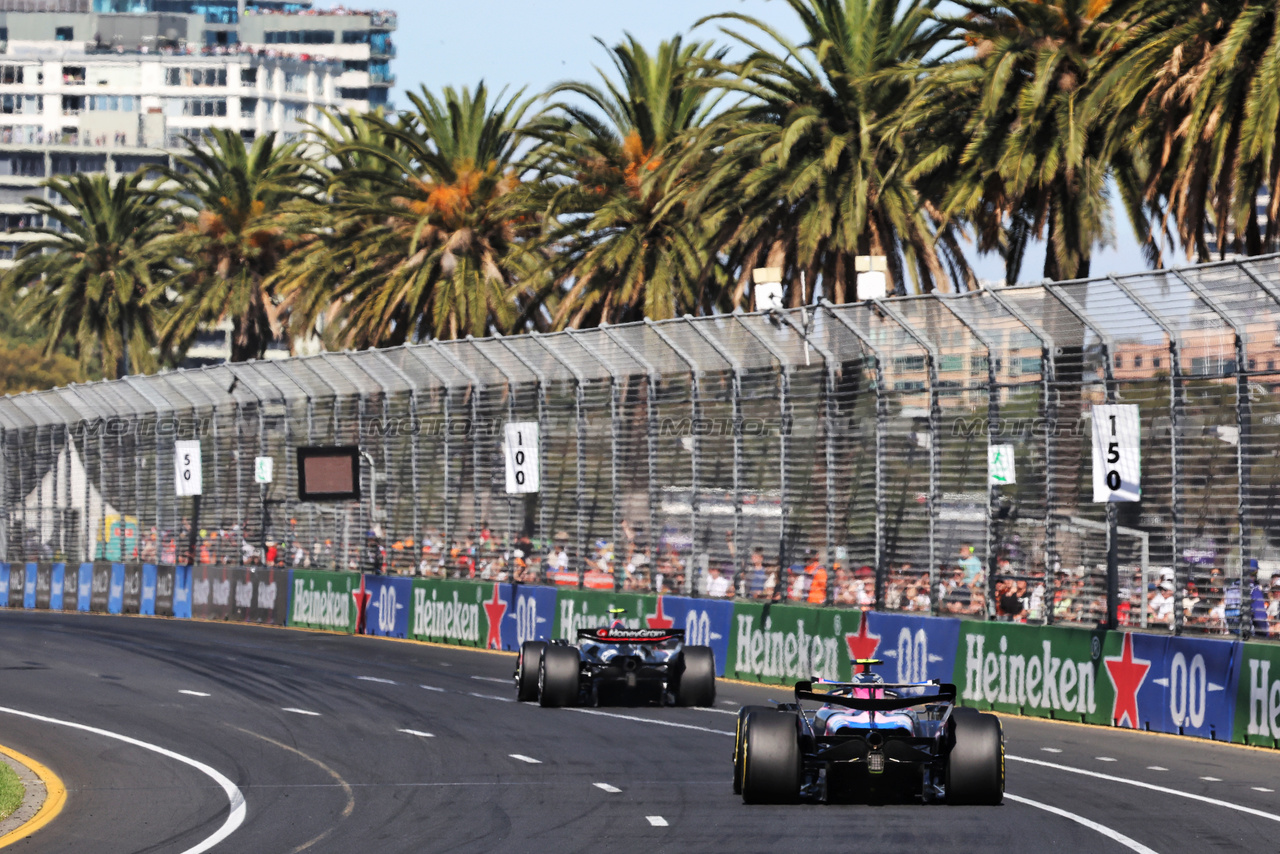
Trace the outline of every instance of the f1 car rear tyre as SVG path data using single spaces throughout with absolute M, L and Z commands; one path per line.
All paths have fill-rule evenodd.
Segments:
M 517 667 L 517 702 L 528 702 L 538 699 L 538 691 L 539 673 L 543 651 L 548 645 L 543 641 L 527 641 L 522 644 L 519 655 Z
M 733 758 L 734 775 L 733 780 L 733 793 L 738 795 L 742 794 L 743 740 L 746 718 L 755 711 L 770 712 L 776 711 L 774 706 L 749 705 L 741 708 L 738 714 L 735 735 Z
M 748 715 L 744 727 L 742 797 L 746 804 L 784 804 L 798 802 L 802 773 L 802 763 L 798 734 L 798 721 L 794 712 L 756 711 Z
M 715 703 L 716 683 L 716 670 L 713 649 L 705 646 L 687 646 L 682 650 L 683 666 L 675 692 L 676 703 L 680 706 L 711 706 Z
M 988 714 L 965 714 L 953 717 L 953 739 L 946 770 L 946 800 L 947 804 L 999 805 L 1003 800 L 1005 777 L 1004 741 L 1000 721 L 996 716 Z
M 572 705 L 577 699 L 579 691 L 580 657 L 577 649 L 569 646 L 549 645 L 542 652 L 538 679 L 539 685 L 539 704 L 544 707 L 558 707 Z

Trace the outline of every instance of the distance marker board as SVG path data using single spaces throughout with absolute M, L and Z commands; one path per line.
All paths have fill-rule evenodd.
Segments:
M 504 426 L 503 452 L 505 464 L 507 494 L 526 494 L 540 492 L 540 471 L 539 424 L 535 422 L 512 422 Z
M 197 496 L 202 494 L 202 475 L 201 446 L 198 440 L 175 441 L 175 494 L 180 497 L 189 496 Z
M 1093 405 L 1092 410 L 1092 435 L 1093 501 L 1101 503 L 1137 502 L 1141 500 L 1140 476 L 1140 438 L 1141 424 L 1138 405 Z

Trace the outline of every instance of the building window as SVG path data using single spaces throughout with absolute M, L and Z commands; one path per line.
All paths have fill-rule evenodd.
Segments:
M 266 31 L 264 41 L 268 44 L 333 44 L 335 40 L 335 33 L 331 30 L 287 30 L 285 31 Z
M 1272 359 L 1267 361 L 1266 365 L 1268 373 L 1275 370 L 1275 361 Z
M 307 79 L 306 74 L 286 72 L 284 76 L 284 86 L 286 93 L 305 94 L 307 91 Z
M 8 30 L 7 26 L 5 27 L 0 27 L 0 41 L 8 41 Z
M 0 114 L 22 114 L 31 115 L 43 113 L 43 96 L 24 95 L 2 94 L 0 98 Z
M 89 111 L 111 111 L 136 112 L 140 100 L 132 96 L 115 96 L 97 95 L 86 98 Z
M 74 41 L 74 27 L 57 27 L 55 30 L 55 41 Z
M 0 67 L 0 84 L 22 84 L 24 81 L 24 70 L 23 66 L 15 65 L 4 65 Z
M 84 100 L 83 96 L 62 96 L 62 115 L 78 115 L 84 110 Z
M 389 91 L 385 88 L 374 88 L 369 91 L 369 102 L 371 106 L 384 106 L 388 104 Z
M 354 31 L 349 30 L 343 32 L 343 44 L 369 44 L 369 32 L 364 30 Z
M 343 64 L 344 71 L 368 71 L 369 67 L 369 62 L 366 60 L 345 60 Z
M 1143 365 L 1143 356 L 1140 354 L 1135 354 L 1133 361 L 1133 368 L 1141 368 Z
M 241 84 L 247 86 L 256 86 L 258 78 L 258 68 L 241 68 Z
M 174 86 L 201 87 L 227 86 L 227 72 L 225 68 L 167 68 L 166 73 L 165 85 Z
M 283 104 L 283 117 L 285 121 L 303 121 L 306 117 L 306 107 L 304 104 L 290 103 Z
M 1153 368 L 1157 369 L 1161 367 L 1162 362 L 1162 358 L 1159 356 L 1153 356 L 1152 363 Z
M 339 99 L 364 101 L 368 99 L 369 91 L 367 88 L 338 88 Z
M 242 118 L 252 119 L 256 117 L 258 102 L 258 98 L 241 98 L 241 114 Z

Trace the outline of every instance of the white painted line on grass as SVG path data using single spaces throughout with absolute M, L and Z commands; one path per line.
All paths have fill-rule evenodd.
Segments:
M 432 733 L 420 731 L 412 729 L 399 729 L 398 732 L 404 733 L 425 738 L 433 738 L 434 736 Z
M 1273 789 L 1262 787 L 1250 787 L 1255 791 L 1266 793 L 1274 793 L 1275 790 Z
M 1114 762 L 1118 761 L 1115 758 L 1103 756 L 1096 757 L 1097 761 L 1106 762 Z
M 1147 766 L 1147 770 L 1160 771 L 1162 772 L 1170 770 L 1162 766 L 1154 765 L 1152 766 Z
M 733 731 L 721 730 L 664 720 L 653 719 L 630 715 L 606 712 L 594 709 L 575 707 L 567 707 L 567 711 L 596 715 L 656 725 L 686 729 L 730 736 L 736 735 Z
M 475 680 L 491 682 L 503 684 L 510 684 L 514 681 L 510 678 L 493 677 L 474 675 L 470 678 Z
M 520 754 L 509 754 L 510 758 L 530 764 L 543 764 L 540 760 L 535 759 L 531 757 Z
M 320 713 L 293 707 L 284 707 L 281 711 L 308 716 L 321 716 Z
M 592 784 L 596 787 L 608 793 L 617 793 L 621 792 L 621 789 L 606 783 L 600 782 Z
M 1056 754 L 1060 754 L 1063 752 L 1061 749 L 1049 747 L 1041 747 L 1041 751 Z
M 1158 854 L 1154 850 L 1110 828 L 1079 815 L 1057 807 L 1014 795 L 1006 792 L 1005 799 L 1037 808 L 1070 820 L 1089 828 L 1139 854 Z
M 485 699 L 495 700 L 508 703 L 515 702 L 513 698 L 494 695 L 483 694 L 474 692 L 467 692 L 469 696 Z
M 668 823 L 666 819 L 661 816 L 646 816 L 647 819 L 650 825 L 656 827 L 667 827 Z
M 181 694 L 198 697 L 209 697 L 212 696 L 208 693 L 190 690 L 183 689 L 178 692 Z
M 1221 778 L 1210 776 L 1201 776 L 1200 779 L 1204 781 L 1213 782 L 1222 782 Z
M 242 825 L 246 817 L 247 809 L 243 794 L 231 780 L 210 766 L 162 747 L 103 729 L 34 714 L 0 706 L 0 712 L 6 713 L 50 724 L 68 727 L 113 739 L 154 752 L 192 767 L 214 780 L 225 792 L 229 800 L 230 813 L 222 825 L 214 834 L 186 851 L 181 854 L 202 854 L 224 841 Z
M 428 685 L 423 684 L 419 686 L 425 690 L 442 693 L 446 692 L 446 689 Z
M 1020 762 L 1123 784 L 1176 796 L 1233 810 L 1280 823 L 1280 815 L 1275 814 L 1214 798 L 1157 785 L 1086 770 L 1019 756 L 1007 755 L 1009 761 Z
M 357 676 L 356 679 L 360 681 L 364 681 L 384 684 L 395 685 L 399 684 L 394 680 L 370 676 Z

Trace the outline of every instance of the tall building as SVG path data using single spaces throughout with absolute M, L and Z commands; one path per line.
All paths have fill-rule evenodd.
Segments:
M 247 140 L 272 130 L 285 139 L 295 138 L 325 110 L 365 110 L 388 103 L 396 15 L 391 12 L 316 9 L 307 0 L 0 0 L 0 267 L 8 266 L 38 218 L 23 199 L 47 194 L 38 184 L 48 176 L 84 172 L 127 174 L 149 163 L 167 163 L 183 139 L 215 127 L 239 131 Z

